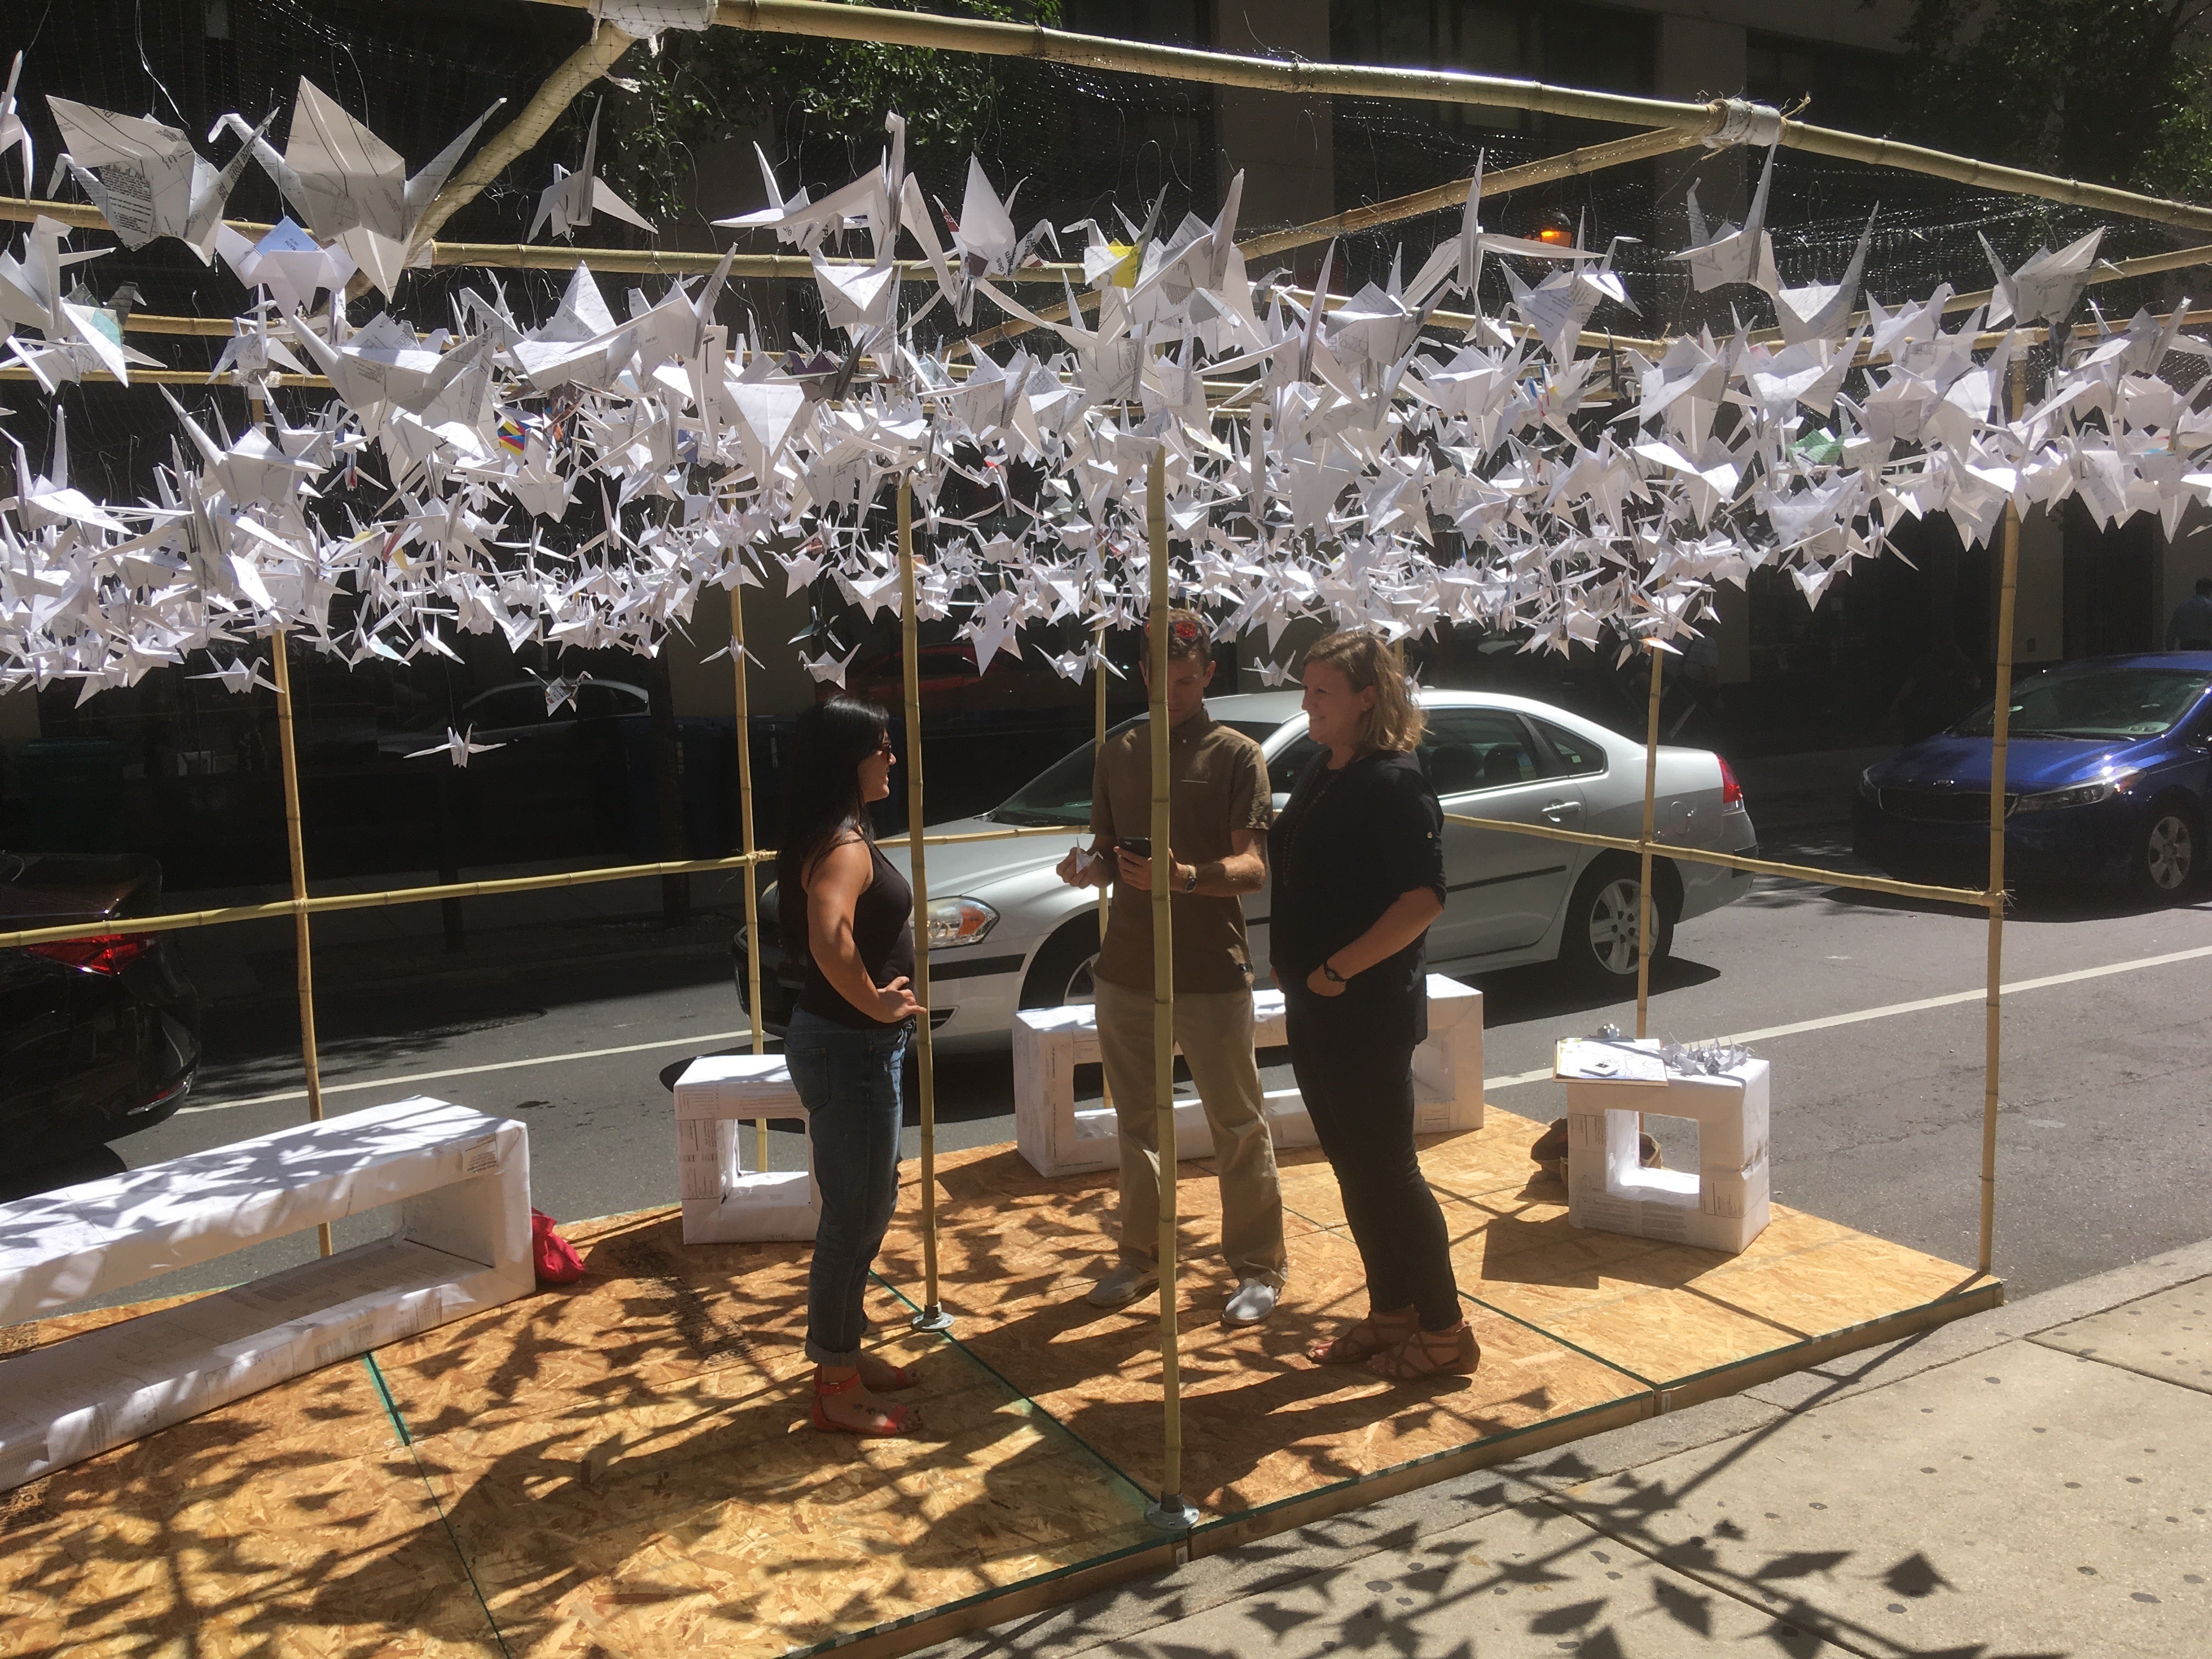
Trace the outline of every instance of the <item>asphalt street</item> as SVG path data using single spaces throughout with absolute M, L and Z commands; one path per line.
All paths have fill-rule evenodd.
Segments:
M 1772 1152 L 1776 1199 L 1963 1263 L 1974 1259 L 1983 1101 L 1984 918 L 1841 890 L 1761 880 L 1748 899 L 1680 927 L 1673 957 L 1655 970 L 1651 1032 L 1684 1041 L 1737 1036 L 1773 1062 Z M 2212 1180 L 2212 894 L 2188 908 L 2147 908 L 2112 897 L 2027 901 L 2005 929 L 2004 1065 L 1998 1172 L 1997 1267 L 2020 1296 L 2142 1259 L 2204 1236 Z M 502 953 L 496 933 L 471 933 L 470 953 L 416 979 L 349 985 L 319 1000 L 328 1109 L 334 1114 L 423 1092 L 520 1120 L 530 1128 L 535 1202 L 558 1218 L 579 1218 L 672 1201 L 676 1183 L 668 1084 L 692 1054 L 744 1048 L 747 1026 L 727 975 L 726 933 L 711 915 L 671 939 L 639 928 L 633 948 L 612 957 Z M 271 989 L 211 1007 L 200 1085 L 174 1119 L 114 1146 L 105 1169 L 144 1164 L 299 1122 L 306 1112 L 290 998 Z M 1486 996 L 1486 1095 L 1494 1107 L 1543 1122 L 1564 1109 L 1548 1066 L 1555 1039 L 1632 1020 L 1632 1000 L 1597 1000 L 1539 967 L 1473 977 Z M 985 1146 L 1012 1139 L 1011 1064 L 997 1058 L 939 1062 L 939 1146 Z M 311 1233 L 240 1253 L 160 1282 L 164 1293 L 238 1280 L 312 1253 Z M 1815 828 L 1784 851 L 1840 860 L 1843 848 Z M 342 1224 L 339 1243 L 376 1236 L 389 1222 L 372 1214 Z M 799 1136 L 772 1136 L 775 1166 L 800 1166 Z M 1678 1132 L 1660 1124 L 1676 1163 L 1687 1153 Z M 103 1172 L 96 1158 L 55 1176 Z M 1268 1086 L 1288 1086 L 1288 1066 L 1275 1065 Z

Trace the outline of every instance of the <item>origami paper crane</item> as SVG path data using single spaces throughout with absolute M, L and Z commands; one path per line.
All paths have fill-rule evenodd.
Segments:
M 473 741 L 473 726 L 464 732 L 449 727 L 443 741 L 429 748 L 408 754 L 406 759 L 424 758 L 443 755 L 457 768 L 466 768 L 471 756 L 504 747 L 505 744 L 478 744 Z
M 372 285 L 390 297 L 410 253 L 413 230 L 485 122 L 506 100 L 499 99 L 414 176 L 406 176 L 404 158 L 302 75 L 300 82 L 283 156 L 235 114 L 226 114 L 216 125 L 244 137 L 252 154 L 319 238 L 342 246 Z
M 525 241 L 535 241 L 542 228 L 565 240 L 573 240 L 574 230 L 591 226 L 595 212 L 602 212 L 653 234 L 657 228 L 601 179 L 596 171 L 596 150 L 602 100 L 594 103 L 580 167 L 574 173 L 555 162 L 552 183 L 541 193 Z
M 1765 222 L 1778 143 L 1770 147 L 1744 223 L 1740 227 L 1727 222 L 1711 234 L 1696 200 L 1695 184 L 1692 185 L 1686 204 L 1692 246 L 1670 257 L 1688 264 L 1694 288 L 1701 293 L 1731 283 L 1749 283 L 1773 295 L 1779 288 L 1770 235 Z
M 1996 277 L 1996 292 L 1989 307 L 1987 321 L 1993 326 L 2013 318 L 2023 325 L 2045 320 L 2056 325 L 2063 322 L 2081 295 L 2105 229 L 2100 226 L 2057 252 L 2042 247 L 2016 270 L 2008 274 L 1984 234 L 1976 233 Z
M 211 262 L 223 207 L 252 155 L 249 143 L 219 170 L 196 152 L 189 135 L 170 126 L 49 95 L 47 104 L 62 133 L 65 148 L 61 161 L 127 248 L 136 249 L 157 238 L 172 235 L 190 246 L 204 264 Z M 258 139 L 276 117 L 273 110 L 250 135 Z

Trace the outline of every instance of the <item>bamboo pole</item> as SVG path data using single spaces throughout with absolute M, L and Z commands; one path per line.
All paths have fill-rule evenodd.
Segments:
M 1094 631 L 1094 775 L 1107 734 L 1107 672 L 1104 657 L 1105 624 L 1102 619 Z M 1102 882 L 1097 889 L 1097 921 L 1101 952 L 1109 919 L 1110 884 Z M 1109 1110 L 1112 1107 L 1111 1086 L 1101 1066 L 1101 1109 Z M 1114 849 L 1109 848 L 1105 854 L 1110 862 L 1114 858 Z M 1096 974 L 1094 963 L 1093 981 L 1095 998 Z
M 679 276 L 712 274 L 724 256 L 711 252 L 477 242 L 434 241 L 428 245 L 433 266 L 571 271 L 584 262 L 603 273 Z M 42 198 L 0 196 L 0 221 L 27 222 L 44 216 L 75 228 L 107 229 L 106 222 L 96 208 Z M 729 275 L 740 277 L 779 277 L 813 280 L 815 268 L 807 255 L 738 254 L 732 256 Z M 1080 264 L 1028 264 L 994 281 L 1060 286 L 1063 277 L 1080 284 L 1085 279 Z M 147 327 L 142 332 L 230 334 L 228 319 L 178 319 L 179 323 L 214 326 Z M 925 259 L 895 260 L 901 282 L 935 283 L 935 273 Z M 254 240 L 274 228 L 261 222 L 227 219 L 227 226 Z M 825 260 L 834 268 L 872 269 L 869 260 Z
M 1648 642 L 1650 666 L 1642 830 L 1639 841 L 1638 956 L 1637 975 L 1636 1036 L 1640 1039 L 1647 1036 L 1650 964 L 1653 947 L 1653 841 L 1655 830 L 1656 754 L 1660 735 L 1662 651 L 1656 641 Z
M 948 50 L 1313 98 L 1342 96 L 1419 100 L 1529 111 L 1644 127 L 1692 125 L 1711 115 L 1714 104 L 1632 96 L 1467 72 L 1314 63 L 1307 60 L 1256 58 L 1077 33 L 1040 27 L 808 0 L 721 0 L 714 21 L 720 26 L 751 31 Z M 1813 154 L 1939 177 L 1987 191 L 2031 197 L 2212 231 L 2211 208 L 2000 166 L 1935 150 L 1780 118 L 1771 107 L 1723 101 L 1728 112 L 1778 127 L 1780 143 Z M 540 0 L 540 3 L 586 9 L 592 0 Z
M 269 635 L 275 684 L 295 945 L 297 1001 L 310 1121 L 319 1122 L 325 1119 L 314 1018 L 310 919 L 308 912 L 293 704 L 286 634 L 281 629 Z M 334 1253 L 331 1226 L 326 1221 L 317 1225 L 319 1254 L 326 1258 Z
M 726 858 L 589 868 L 570 872 L 311 897 L 306 906 L 310 915 L 539 890 L 677 874 L 726 872 L 743 868 L 749 860 L 741 854 Z M 1670 860 L 1931 902 L 1987 908 L 1987 890 L 1905 882 L 1663 842 Z M 288 917 L 295 908 L 289 900 L 131 918 L 134 932 L 162 932 Z M 1447 821 L 1478 829 L 1634 853 L 1641 848 L 1638 839 L 1448 813 Z M 113 932 L 112 921 L 0 932 L 0 950 L 100 936 Z M 1065 824 L 927 836 L 927 846 L 1066 835 Z M 908 844 L 902 835 L 878 842 L 884 848 Z M 775 858 L 774 848 L 763 848 L 754 856 L 761 861 Z
M 1485 200 L 1570 177 L 1593 173 L 1676 151 L 1703 143 L 1721 125 L 1721 112 L 1712 108 L 1702 122 L 1658 128 L 1488 173 L 1482 183 Z M 1254 236 L 1238 243 L 1239 251 L 1250 259 L 1463 205 L 1471 191 L 1471 178 L 1348 210 L 1319 221 Z
M 2002 539 L 2002 568 L 1993 707 L 1989 841 L 1987 980 L 1984 1006 L 1985 1063 L 1978 1267 L 1984 1274 L 1992 1270 L 2001 1061 L 2001 992 L 2005 861 L 2006 781 L 2020 532 L 2017 503 L 2007 502 Z M 2010 377 L 2009 400 L 2012 417 L 2018 420 L 2025 394 L 2025 362 L 2015 360 Z
M 419 220 L 410 240 L 412 248 L 431 240 L 451 216 L 497 179 L 501 173 L 532 149 L 584 88 L 607 74 L 634 42 L 635 38 L 611 23 L 599 20 L 587 40 L 553 70 L 511 123 L 484 143 L 437 193 Z
M 1700 863 L 1711 866 L 1899 896 L 1986 908 L 1986 890 L 1919 884 L 1744 856 L 1740 854 L 1657 841 L 1655 835 L 1654 848 L 1664 848 L 1672 860 Z M 1630 853 L 1638 853 L 1644 843 L 1639 839 L 1446 812 L 1444 821 L 1473 828 Z
M 1198 1518 L 1182 1492 L 1182 1433 L 1177 1316 L 1177 1146 L 1174 1098 L 1174 1000 L 1171 896 L 1172 878 L 1170 738 L 1166 696 L 1169 672 L 1170 587 L 1164 447 L 1155 447 L 1148 465 L 1147 535 L 1150 582 L 1148 616 L 1152 666 L 1149 717 L 1150 747 L 1154 1085 L 1158 1147 L 1159 1291 L 1164 1420 L 1162 1486 L 1158 1502 L 1147 1510 L 1147 1521 L 1164 1530 L 1188 1531 Z
M 749 688 L 744 646 L 742 581 L 731 584 L 729 594 L 741 842 L 747 862 L 743 866 L 744 902 L 747 936 L 748 1007 L 751 1051 L 756 1056 L 765 1054 L 757 872 L 757 854 L 749 719 Z M 760 1170 L 769 1170 L 769 1120 L 757 1120 L 757 1148 Z
M 911 477 L 901 475 L 896 511 L 900 567 L 902 664 L 907 747 L 908 835 L 914 902 L 915 966 L 911 988 L 922 1010 L 915 1018 L 919 1079 L 921 1180 L 925 1284 L 924 1306 L 910 1322 L 915 1331 L 949 1332 L 953 1321 L 943 1308 L 940 1297 L 934 1167 L 935 1101 L 930 1000 L 928 921 L 921 726 L 920 701 L 917 586 L 912 532 Z

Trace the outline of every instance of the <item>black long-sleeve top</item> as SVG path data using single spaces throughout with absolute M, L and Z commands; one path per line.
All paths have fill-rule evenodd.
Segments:
M 1364 933 L 1402 894 L 1426 889 L 1445 902 L 1442 807 L 1413 754 L 1381 750 L 1355 758 L 1338 771 L 1330 771 L 1326 751 L 1316 757 L 1270 831 L 1268 847 L 1271 886 L 1269 950 L 1277 981 L 1289 991 L 1302 989 L 1313 969 Z M 1341 1012 L 1361 1011 L 1382 1029 L 1419 1041 L 1425 1036 L 1425 933 L 1406 948 L 1346 981 Z

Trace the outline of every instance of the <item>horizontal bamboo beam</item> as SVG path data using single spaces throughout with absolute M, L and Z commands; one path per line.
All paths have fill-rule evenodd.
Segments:
M 556 889 L 682 874 L 726 872 L 775 860 L 776 850 L 764 848 L 753 853 L 715 859 L 660 862 L 314 897 L 305 901 L 309 913 L 354 910 Z M 287 900 L 265 903 L 112 919 L 105 921 L 0 933 L 0 950 L 125 933 L 178 931 L 229 923 L 292 917 L 296 905 Z M 991 831 L 923 836 L 925 846 L 1085 833 L 1082 825 L 1011 826 Z M 911 836 L 903 835 L 878 842 L 885 847 L 907 845 Z
M 208 370 L 159 368 L 141 367 L 131 370 L 130 386 L 228 386 L 229 381 L 215 379 Z M 257 385 L 290 389 L 331 390 L 331 381 L 325 376 L 284 373 L 261 377 Z M 37 377 L 27 368 L 18 365 L 0 366 L 0 381 L 35 381 Z M 116 377 L 106 370 L 86 370 L 76 377 L 79 382 L 91 384 L 116 384 Z
M 619 880 L 739 869 L 750 863 L 775 857 L 771 850 L 719 859 L 663 862 L 438 884 L 413 888 L 310 897 L 304 902 L 309 914 L 380 908 L 436 901 L 588 885 Z M 0 933 L 0 949 L 122 934 L 176 931 L 228 923 L 292 917 L 299 908 L 292 900 L 258 904 L 110 919 L 100 922 Z
M 1720 106 L 1714 106 L 1705 124 L 1662 128 L 1573 150 L 1486 174 L 1482 184 L 1485 200 L 1566 178 L 1587 174 L 1697 145 L 1720 125 L 1723 118 Z M 1473 182 L 1469 178 L 1350 210 L 1310 223 L 1255 235 L 1237 244 L 1249 259 L 1464 205 Z
M 1987 891 L 1907 882 L 1764 860 L 1683 846 L 1655 839 L 1649 844 L 1655 856 L 1830 885 L 1986 909 L 1990 902 Z M 1447 812 L 1443 815 L 1447 823 L 1563 842 L 1641 854 L 1646 845 L 1639 837 L 1621 837 Z
M 586 259 L 595 270 L 610 273 L 678 276 L 709 274 L 720 266 L 722 256 L 716 252 L 592 248 L 579 249 L 544 245 L 438 242 L 432 244 L 433 264 L 439 266 L 466 266 L 502 269 L 570 270 Z M 731 276 L 811 280 L 815 275 L 811 260 L 805 255 L 738 254 L 730 260 Z M 1085 281 L 1081 265 L 1071 264 L 1031 264 L 993 281 L 1060 284 L 1066 279 L 1079 284 Z M 895 262 L 902 283 L 935 283 L 935 274 L 926 260 L 902 259 Z M 872 268 L 866 260 L 832 260 L 832 268 L 863 270 Z
M 1438 102 L 1521 110 L 1644 127 L 1691 125 L 1706 118 L 1704 104 L 1584 90 L 1532 81 L 1462 72 L 1279 60 L 1083 34 L 1043 27 L 809 0 L 721 0 L 715 20 L 719 25 L 756 32 L 935 48 L 1313 98 L 1349 96 Z M 2212 208 L 1993 164 L 1929 149 L 1782 119 L 1779 142 L 1808 153 L 1934 176 L 1995 192 L 2030 197 L 2212 231 Z M 541 0 L 541 3 L 588 9 L 590 0 Z
M 585 261 L 602 273 L 678 276 L 710 274 L 719 267 L 722 256 L 714 252 L 588 247 L 548 245 L 437 241 L 430 244 L 431 263 L 436 266 L 570 271 Z M 107 229 L 106 222 L 97 210 L 85 204 L 0 195 L 0 220 L 26 222 L 42 216 L 76 228 Z M 739 277 L 812 279 L 812 260 L 805 255 L 737 254 L 732 258 L 730 275 Z M 1064 279 L 1082 283 L 1085 273 L 1079 264 L 1030 264 L 994 281 L 1060 285 Z M 926 260 L 896 261 L 902 283 L 933 283 L 936 276 Z M 226 225 L 256 240 L 273 227 L 258 222 L 228 220 Z M 867 260 L 827 260 L 834 268 L 871 269 Z

